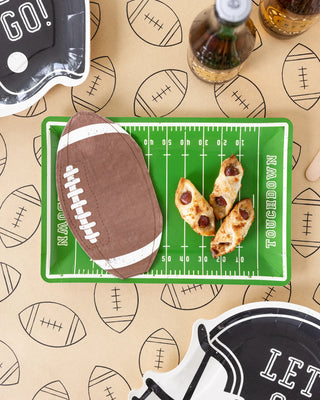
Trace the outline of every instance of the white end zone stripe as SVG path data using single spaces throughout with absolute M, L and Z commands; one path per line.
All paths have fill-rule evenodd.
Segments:
M 100 266 L 102 269 L 107 270 L 117 269 L 132 265 L 141 261 L 148 257 L 155 251 L 159 248 L 161 240 L 162 233 L 160 233 L 156 239 L 145 246 L 139 249 L 121 256 L 107 260 L 93 260 L 96 264 Z
M 90 138 L 96 136 L 115 132 L 129 134 L 122 127 L 117 124 L 111 123 L 113 124 L 107 123 L 101 123 L 97 124 L 94 124 L 81 127 L 74 130 L 61 137 L 59 141 L 58 148 L 58 152 L 64 148 L 68 145 L 70 145 L 79 141 Z

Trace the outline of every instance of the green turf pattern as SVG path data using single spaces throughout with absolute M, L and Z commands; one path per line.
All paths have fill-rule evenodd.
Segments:
M 146 274 L 125 280 L 125 282 L 172 283 L 212 283 L 285 285 L 290 279 L 291 261 L 291 177 L 292 155 L 292 125 L 287 119 L 211 119 L 163 118 L 159 119 L 127 118 L 113 118 L 135 139 L 142 149 L 156 192 L 162 212 L 164 225 L 160 248 L 151 270 Z M 175 193 L 180 177 L 189 178 L 208 201 L 220 168 L 221 162 L 233 154 L 237 155 L 244 168 L 244 175 L 238 199 L 251 198 L 255 211 L 255 220 L 245 240 L 230 254 L 213 259 L 210 252 L 210 238 L 198 235 L 182 220 L 174 202 Z M 90 260 L 70 232 L 58 202 L 55 181 L 55 166 L 58 141 L 68 118 L 60 117 L 49 117 L 42 123 L 42 219 L 41 272 L 43 279 L 49 282 L 124 282 L 104 271 Z

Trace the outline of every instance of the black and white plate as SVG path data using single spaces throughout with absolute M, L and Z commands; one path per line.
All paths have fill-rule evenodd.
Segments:
M 0 66 L 0 116 L 4 116 L 19 112 L 29 107 L 37 101 L 54 85 L 61 84 L 68 86 L 75 86 L 83 82 L 88 74 L 90 55 L 89 45 L 90 41 L 90 21 L 89 0 L 0 0 L 0 47 L 1 51 Z
M 319 399 L 320 389 L 320 314 L 303 307 L 280 302 L 259 303 L 261 302 L 238 307 L 211 321 L 199 320 L 194 324 L 191 342 L 188 352 L 178 367 L 171 371 L 163 374 L 148 372 L 144 375 L 144 387 L 130 393 L 129 400 L 155 399 L 168 400 L 208 400 L 212 399 L 223 400 L 286 400 Z

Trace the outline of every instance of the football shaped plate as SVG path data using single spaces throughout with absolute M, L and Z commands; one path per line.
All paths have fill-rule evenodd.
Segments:
M 54 0 L 45 1 L 41 0 L 0 0 L 0 46 L 1 50 L 0 69 L 0 117 L 17 113 L 31 106 L 37 101 L 52 87 L 57 84 L 62 84 L 68 86 L 76 86 L 84 81 L 88 73 L 90 54 L 89 46 L 90 42 L 89 19 L 89 0 L 68 0 L 64 1 Z
M 59 201 L 68 225 L 81 247 L 96 264 L 118 277 L 123 279 L 147 272 L 151 267 L 160 245 L 162 230 L 162 215 L 141 149 L 132 137 L 117 124 L 91 112 L 82 111 L 74 115 L 67 124 L 59 142 L 56 166 L 56 178 Z

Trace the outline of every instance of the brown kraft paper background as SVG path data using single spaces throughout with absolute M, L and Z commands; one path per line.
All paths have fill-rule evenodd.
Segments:
M 292 280 L 287 286 L 281 288 L 222 285 L 192 286 L 153 284 L 46 283 L 40 277 L 40 225 L 30 238 L 22 244 L 7 249 L 0 239 L 0 400 L 42 399 L 40 389 L 54 382 L 47 390 L 60 390 L 64 387 L 67 394 L 64 398 L 82 400 L 103 398 L 98 385 L 94 385 L 95 378 L 105 371 L 117 373 L 116 400 L 125 400 L 131 388 L 142 387 L 142 374 L 149 369 L 163 372 L 174 368 L 182 359 L 188 347 L 193 323 L 200 318 L 210 319 L 235 306 L 254 301 L 279 300 L 306 306 L 320 312 L 320 180 L 309 182 L 305 177 L 305 170 L 320 147 L 320 101 L 320 58 L 319 24 L 300 36 L 287 40 L 278 40 L 266 33 L 259 21 L 257 1 L 253 2 L 252 18 L 258 30 L 256 48 L 241 71 L 245 84 L 242 98 L 236 99 L 220 108 L 213 86 L 200 82 L 189 70 L 186 58 L 188 32 L 191 22 L 200 11 L 211 4 L 208 0 L 164 0 L 167 7 L 161 18 L 172 18 L 171 10 L 175 13 L 181 26 L 170 41 L 159 44 L 157 33 L 150 28 L 157 23 L 152 18 L 147 25 L 141 20 L 128 20 L 127 7 L 135 6 L 124 0 L 97 0 L 91 2 L 91 61 L 91 69 L 87 81 L 81 86 L 73 89 L 61 86 L 54 87 L 31 109 L 0 120 L 0 205 L 16 189 L 31 185 L 41 194 L 41 153 L 40 130 L 42 120 L 49 116 L 71 116 L 82 106 L 78 101 L 97 78 L 97 63 L 107 66 L 93 98 L 94 111 L 105 117 L 125 117 L 144 116 L 136 101 L 136 94 L 142 82 L 158 71 L 176 69 L 187 74 L 184 97 L 179 106 L 173 109 L 164 101 L 159 107 L 159 113 L 164 112 L 170 117 L 247 117 L 245 110 L 241 105 L 254 85 L 260 90 L 262 105 L 260 116 L 289 118 L 293 124 L 294 130 L 292 199 L 303 198 L 307 228 L 295 220 L 295 202 L 292 208 Z M 52 302 L 61 314 L 68 309 L 80 319 L 74 343 L 70 346 L 54 347 L 49 333 L 45 345 L 36 341 L 23 329 L 21 313 L 32 304 Z M 187 309 L 170 301 L 169 290 L 194 294 Z M 112 308 L 114 299 L 118 300 L 119 318 L 113 325 L 100 317 L 104 307 L 106 312 Z M 11 361 L 13 365 L 10 377 L 2 378 L 1 369 Z M 303 237 L 309 243 L 303 248 L 295 246 L 295 240 Z M 4 219 L 0 209 L 0 227 Z M 10 279 L 5 273 L 10 266 Z M 162 357 L 155 357 L 160 348 Z M 136 33 L 130 26 L 134 22 Z

